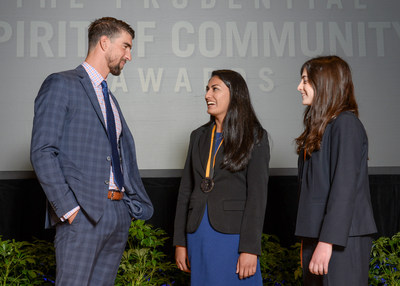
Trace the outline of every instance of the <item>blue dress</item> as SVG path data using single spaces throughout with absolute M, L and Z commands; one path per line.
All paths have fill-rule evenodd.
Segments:
M 236 267 L 239 256 L 239 251 L 238 253 L 240 234 L 226 234 L 218 232 L 211 227 L 208 217 L 207 205 L 200 225 L 196 232 L 187 234 L 187 243 L 191 272 L 191 286 L 225 286 L 223 285 L 232 286 L 236 285 L 251 286 L 257 286 L 262 285 L 262 280 L 259 261 L 258 260 L 256 274 L 246 279 L 240 280 L 238 274 L 236 274 Z M 217 142 L 216 146 L 218 146 L 221 138 L 217 132 Z

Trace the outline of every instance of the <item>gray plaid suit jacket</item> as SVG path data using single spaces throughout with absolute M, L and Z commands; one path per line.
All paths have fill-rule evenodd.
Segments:
M 49 204 L 46 219 L 46 227 L 53 225 L 67 212 L 79 205 L 82 209 L 94 223 L 98 222 L 102 215 L 107 198 L 111 151 L 103 116 L 90 79 L 83 66 L 79 66 L 75 69 L 53 74 L 47 77 L 43 83 L 35 100 L 34 116 L 31 146 L 31 161 L 39 181 L 47 197 Z M 124 200 L 132 217 L 145 220 L 150 218 L 153 213 L 153 207 L 141 180 L 136 160 L 135 146 L 133 137 L 123 116 L 115 97 L 111 95 L 121 116 L 122 130 L 120 141 L 121 154 L 125 183 L 125 193 Z

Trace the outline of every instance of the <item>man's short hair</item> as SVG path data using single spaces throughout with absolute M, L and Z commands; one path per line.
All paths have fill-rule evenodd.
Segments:
M 133 40 L 135 36 L 135 33 L 131 26 L 125 22 L 121 20 L 116 19 L 112 17 L 103 17 L 92 22 L 88 29 L 88 35 L 89 51 L 95 47 L 101 36 L 105 35 L 111 39 L 115 36 L 120 35 L 121 31 L 125 31 L 131 35 Z

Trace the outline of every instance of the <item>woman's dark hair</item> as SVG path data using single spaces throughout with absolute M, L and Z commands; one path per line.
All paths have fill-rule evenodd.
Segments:
M 224 154 L 224 158 L 221 166 L 232 172 L 243 170 L 247 165 L 251 157 L 251 153 L 255 144 L 261 140 L 263 135 L 263 129 L 256 115 L 252 106 L 247 85 L 242 76 L 237 72 L 230 70 L 216 70 L 212 72 L 211 77 L 217 76 L 229 88 L 230 94 L 230 101 L 227 113 L 223 122 Z M 215 121 L 215 117 L 211 116 L 211 121 Z
M 88 29 L 88 33 L 89 51 L 93 49 L 96 45 L 101 37 L 101 36 L 105 35 L 111 39 L 115 36 L 119 35 L 123 31 L 127 32 L 134 40 L 135 36 L 135 33 L 131 26 L 125 22 L 121 20 L 116 19 L 112 17 L 103 17 L 92 22 Z
M 358 108 L 355 97 L 350 67 L 344 60 L 337 56 L 327 56 L 323 57 L 316 57 L 305 62 L 301 68 L 300 72 L 301 76 L 304 70 L 307 72 L 308 81 L 311 85 L 314 91 L 314 96 L 311 105 L 306 108 L 303 121 L 305 128 L 302 134 L 296 140 L 298 154 L 304 150 L 310 157 L 312 152 L 320 149 L 321 141 L 326 127 L 328 123 L 339 115 L 342 111 L 351 111 L 358 117 Z

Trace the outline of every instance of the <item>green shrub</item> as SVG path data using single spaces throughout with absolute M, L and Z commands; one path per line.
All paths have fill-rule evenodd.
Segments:
M 55 280 L 56 265 L 55 256 L 55 252 L 53 243 L 44 240 L 34 239 L 32 246 L 27 251 L 31 256 L 35 257 L 36 262 L 35 264 L 35 268 L 41 275 L 37 278 L 41 281 L 41 285 L 53 285 Z
M 189 285 L 189 275 L 179 270 L 175 265 L 172 258 L 167 257 L 161 250 L 168 238 L 163 230 L 144 223 L 144 221 L 137 220 L 132 222 L 126 247 L 121 262 L 115 284 L 119 286 L 132 285 L 139 285 L 143 286 L 152 285 Z M 0 286 L 11 285 L 54 285 L 55 269 L 55 259 L 53 243 L 36 239 L 33 243 L 23 241 L 19 242 L 12 240 L 2 240 L 0 235 Z M 288 248 L 281 246 L 277 237 L 273 235 L 262 234 L 262 254 L 260 258 L 261 271 L 264 285 L 302 285 L 302 272 L 300 265 L 300 246 L 299 242 Z M 376 286 L 400 286 L 400 232 L 390 238 L 381 237 L 373 242 L 371 253 L 369 276 L 369 285 Z
M 369 285 L 387 285 L 396 286 L 400 285 L 400 232 L 390 238 L 386 237 L 381 237 L 374 241 L 371 252 L 369 276 Z
M 41 278 L 43 274 L 38 270 L 36 266 L 38 259 L 33 253 L 34 245 L 31 243 L 23 241 L 19 242 L 14 240 L 3 240 L 0 236 L 0 285 L 43 285 L 43 281 Z
M 297 243 L 288 249 L 281 246 L 277 237 L 273 235 L 262 234 L 262 253 L 260 257 L 260 266 L 263 279 L 263 285 L 272 285 L 276 286 L 281 285 L 302 285 L 302 271 L 300 263 L 300 243 Z
M 159 285 L 170 285 L 181 277 L 175 264 L 171 263 L 164 253 L 160 250 L 168 238 L 165 231 L 159 228 L 155 229 L 150 224 L 146 224 L 141 220 L 136 220 L 131 223 L 126 249 L 123 254 L 115 283 L 115 285 L 130 285 L 134 286 Z

